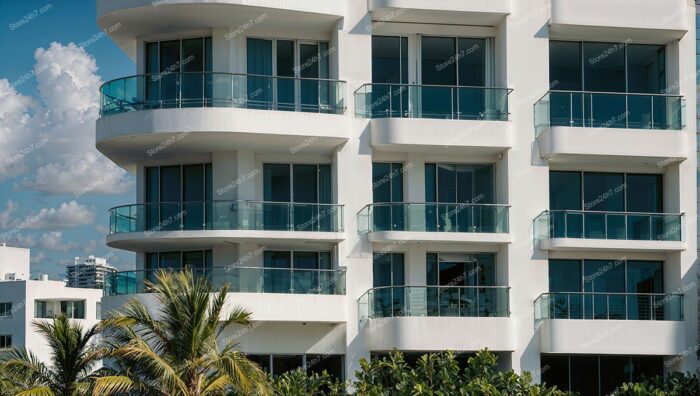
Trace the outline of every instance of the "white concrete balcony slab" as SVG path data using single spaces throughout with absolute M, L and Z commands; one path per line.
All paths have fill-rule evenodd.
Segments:
M 371 145 L 383 151 L 468 154 L 500 154 L 513 146 L 512 124 L 509 122 L 508 99 L 511 90 L 505 88 L 442 86 L 395 84 L 365 84 L 355 92 L 356 117 L 370 118 Z
M 511 12 L 512 5 L 510 0 L 433 0 L 429 1 L 417 0 L 369 0 L 369 8 L 374 19 L 381 21 L 410 22 L 421 23 L 465 24 L 496 25 L 504 20 Z
M 509 288 L 496 286 L 491 287 L 439 286 L 404 286 L 376 288 L 371 289 L 359 299 L 360 324 L 369 337 L 370 351 L 387 351 L 397 348 L 403 351 L 436 351 L 440 350 L 473 351 L 485 347 L 497 351 L 511 351 L 515 349 L 515 328 L 509 316 Z
M 544 211 L 534 221 L 534 234 L 537 245 L 542 250 L 604 251 L 641 252 L 677 252 L 685 250 L 687 246 L 684 238 L 685 228 L 684 214 L 612 212 L 566 210 Z
M 360 233 L 366 234 L 369 241 L 377 243 L 396 242 L 409 242 L 452 243 L 459 242 L 481 244 L 502 244 L 511 243 L 511 236 L 509 232 L 508 205 L 471 204 L 422 203 L 379 203 L 368 205 L 358 213 L 358 229 Z
M 689 30 L 690 23 L 695 13 L 693 3 L 686 0 L 668 0 L 664 1 L 650 0 L 592 0 L 582 1 L 560 0 L 551 0 L 551 11 L 550 34 L 558 39 L 621 41 L 630 40 L 643 40 L 661 43 L 665 43 L 679 39 Z
M 585 354 L 677 355 L 685 349 L 685 324 L 683 320 L 683 294 L 627 293 L 561 293 L 544 293 L 534 302 L 535 323 L 540 340 L 541 353 Z
M 599 164 L 614 166 L 643 166 L 660 168 L 688 159 L 688 132 L 685 127 L 684 97 L 673 95 L 629 94 L 593 92 L 551 91 L 535 104 L 536 141 L 539 157 L 553 164 L 581 164 L 593 161 Z
M 205 154 L 217 151 L 248 149 L 256 151 L 290 153 L 301 151 L 312 154 L 330 154 L 350 137 L 350 120 L 342 116 L 345 111 L 345 83 L 341 81 L 310 79 L 283 79 L 275 77 L 225 73 L 172 73 L 165 75 L 141 75 L 122 78 L 105 83 L 101 88 L 101 115 L 96 124 L 96 147 L 114 162 L 130 171 L 135 171 L 136 163 L 146 160 L 155 152 L 173 158 L 194 154 Z M 301 92 L 305 92 L 305 99 L 301 99 Z
M 233 306 L 241 306 L 253 312 L 252 320 L 270 322 L 295 322 L 342 323 L 346 322 L 345 295 L 316 295 L 294 294 L 262 293 L 231 293 L 227 300 L 228 313 Z M 134 294 L 106 296 L 102 298 L 102 311 L 106 314 L 135 298 L 143 302 L 147 307 L 156 309 L 158 303 L 152 294 Z
M 141 37 L 172 32 L 172 27 L 176 27 L 181 31 L 189 31 L 207 29 L 214 27 L 230 27 L 234 30 L 246 26 L 265 24 L 288 32 L 295 31 L 305 32 L 312 31 L 330 33 L 344 16 L 345 8 L 345 0 L 97 0 L 97 22 L 101 29 L 110 31 L 110 38 L 126 52 L 132 59 L 136 60 L 136 40 Z

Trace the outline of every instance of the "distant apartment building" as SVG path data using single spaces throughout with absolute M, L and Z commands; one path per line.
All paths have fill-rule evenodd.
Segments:
M 0 349 L 18 346 L 24 346 L 41 360 L 47 362 L 50 356 L 49 345 L 33 327 L 33 322 L 49 319 L 62 314 L 81 323 L 84 328 L 95 325 L 99 320 L 101 313 L 100 302 L 103 290 L 68 287 L 64 281 L 48 280 L 48 275 L 40 275 L 38 280 L 29 280 L 30 249 L 8 247 L 3 244 L 0 248 Z
M 76 257 L 74 264 L 66 267 L 66 281 L 68 287 L 85 288 L 91 288 L 102 289 L 104 285 L 105 279 L 107 274 L 116 272 L 117 269 L 109 265 L 106 259 L 91 255 L 86 258 Z

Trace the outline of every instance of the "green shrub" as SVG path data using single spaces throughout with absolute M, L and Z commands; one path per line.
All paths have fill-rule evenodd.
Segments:
M 645 379 L 637 383 L 625 383 L 613 392 L 610 396 L 700 396 L 700 383 L 698 377 L 694 374 L 686 374 L 677 372 L 673 372 L 664 378 L 658 376 L 650 379 Z

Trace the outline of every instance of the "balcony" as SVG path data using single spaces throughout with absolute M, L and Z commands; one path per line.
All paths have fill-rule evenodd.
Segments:
M 502 22 L 511 12 L 511 0 L 492 0 L 488 1 L 474 0 L 435 0 L 428 2 L 417 0 L 369 0 L 369 9 L 372 13 L 373 19 L 381 21 L 388 20 L 407 23 L 430 23 L 457 24 L 461 25 L 470 24 L 482 26 L 486 25 L 495 26 Z
M 224 32 L 234 32 L 247 26 L 263 23 L 267 26 L 282 26 L 293 36 L 307 32 L 330 34 L 345 14 L 345 0 L 151 0 L 97 0 L 97 22 L 101 30 L 109 30 L 111 39 L 135 61 L 137 57 L 137 40 L 146 36 L 172 34 L 175 26 L 182 32 L 210 29 L 214 27 L 225 27 Z
M 625 354 L 676 355 L 684 350 L 683 295 L 677 294 L 585 293 L 544 293 L 536 300 L 534 305 L 536 326 L 540 336 L 541 353 L 590 353 Z
M 345 270 L 320 270 L 243 267 L 232 266 L 195 271 L 196 276 L 205 276 L 212 284 L 214 291 L 224 285 L 229 286 L 231 304 L 244 307 L 253 313 L 253 321 L 306 322 L 345 323 Z M 117 272 L 108 276 L 103 300 L 103 311 L 108 312 L 135 298 L 143 302 L 148 307 L 157 306 L 157 302 L 152 294 L 147 293 L 146 281 L 155 281 L 155 270 Z
M 147 152 L 168 139 L 176 139 L 180 133 L 197 134 L 186 144 L 170 144 L 167 151 L 172 155 L 204 154 L 216 151 L 237 150 L 243 148 L 289 152 L 291 148 L 303 145 L 306 153 L 329 153 L 349 138 L 349 129 L 336 116 L 345 113 L 345 82 L 336 80 L 276 77 L 270 76 L 205 72 L 163 73 L 157 74 L 131 76 L 104 83 L 100 89 L 101 96 L 100 117 L 97 123 L 97 148 L 120 165 L 135 167 L 135 163 L 148 159 Z M 267 144 L 261 144 L 260 135 L 270 137 Z
M 110 209 L 110 234 L 107 238 L 107 244 L 118 248 L 138 251 L 156 244 L 171 245 L 176 246 L 182 243 L 209 245 L 213 243 L 233 240 L 242 241 L 264 241 L 268 242 L 276 240 L 293 241 L 338 242 L 344 239 L 343 232 L 343 205 L 300 203 L 245 201 L 206 201 L 204 202 L 173 202 L 126 205 Z
M 664 252 L 685 250 L 684 235 L 684 214 L 585 211 L 575 210 L 556 210 L 543 212 L 534 221 L 534 231 L 535 241 L 539 243 L 539 248 L 545 250 L 609 250 L 651 252 Z
M 656 165 L 661 162 L 665 164 L 682 161 L 688 157 L 685 133 L 680 132 L 684 129 L 685 102 L 682 96 L 670 95 L 632 94 L 571 91 L 550 91 L 534 105 L 536 140 L 540 156 L 552 163 L 578 163 L 594 157 L 609 165 Z
M 689 29 L 688 18 L 694 14 L 694 7 L 685 0 L 669 0 L 661 2 L 654 0 L 592 0 L 584 2 L 579 2 L 567 0 L 551 0 L 551 10 L 550 31 L 552 36 L 558 39 L 621 41 L 627 40 L 652 41 L 658 41 L 659 44 L 681 39 Z
M 505 151 L 512 146 L 511 123 L 507 122 L 509 118 L 508 99 L 511 89 L 502 88 L 394 84 L 365 84 L 355 91 L 355 100 L 356 116 L 371 119 L 371 146 L 387 151 L 418 152 L 444 152 L 494 154 Z
M 218 289 L 225 285 L 229 285 L 229 291 L 235 293 L 271 293 L 294 294 L 345 295 L 345 270 L 321 270 L 253 267 L 244 267 L 232 266 L 195 271 L 195 277 L 205 277 L 212 285 L 213 289 Z M 146 282 L 156 282 L 157 270 L 143 270 L 141 271 L 126 271 L 107 274 L 106 279 L 105 296 L 140 294 L 147 292 Z
M 509 205 L 486 204 L 444 203 L 378 203 L 365 206 L 358 214 L 358 229 L 360 233 L 366 233 L 370 242 L 387 242 L 391 241 L 412 242 L 447 242 L 510 243 L 508 219 Z
M 396 348 L 407 351 L 452 350 L 476 350 L 486 346 L 493 350 L 502 351 L 514 350 L 514 331 L 509 320 L 509 288 L 494 286 L 471 287 L 467 286 L 398 286 L 369 289 L 359 300 L 359 310 L 361 318 L 361 325 L 367 326 L 371 350 L 384 351 Z

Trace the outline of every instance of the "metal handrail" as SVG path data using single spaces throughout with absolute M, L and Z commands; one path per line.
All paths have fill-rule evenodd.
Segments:
M 446 88 L 458 88 L 479 89 L 506 90 L 509 94 L 515 89 L 504 87 L 496 87 L 476 86 L 454 85 L 421 84 L 395 83 L 367 83 L 360 85 L 352 94 L 358 94 L 359 90 L 365 87 L 370 86 L 376 85 L 381 86 L 394 86 L 417 87 L 423 87 Z
M 327 206 L 344 207 L 344 204 L 320 203 L 289 202 L 279 201 L 270 201 L 248 200 L 195 200 L 193 201 L 172 201 L 152 202 L 148 202 L 122 205 L 113 207 L 108 210 L 109 211 L 127 207 L 151 205 L 171 204 L 208 203 L 245 203 L 268 204 L 290 204 L 297 205 L 320 206 Z
M 547 210 L 543 211 L 540 215 L 547 213 L 564 212 L 578 213 L 595 214 L 603 214 L 626 215 L 657 215 L 680 216 L 684 216 L 685 212 L 676 213 L 654 212 L 633 212 L 611 211 L 605 211 L 583 210 L 577 210 L 561 209 L 559 210 Z
M 564 319 L 568 320 L 575 319 L 606 320 L 660 320 L 683 321 L 683 304 L 684 294 L 678 293 L 638 293 L 616 292 L 548 292 L 542 294 L 534 300 L 536 321 L 546 319 Z M 648 319 L 635 318 L 630 319 L 629 300 L 630 297 L 645 297 L 650 299 L 645 305 L 641 305 L 637 301 L 637 309 L 639 310 L 644 307 L 648 308 Z M 665 319 L 666 311 L 661 311 L 661 318 L 659 319 L 657 310 L 663 307 L 669 298 L 678 298 L 677 318 Z M 610 296 L 615 297 L 624 297 L 624 318 L 616 317 L 615 312 L 611 316 L 610 301 Z M 550 311 L 554 308 L 559 307 L 555 299 L 558 296 L 566 296 L 566 308 L 561 308 L 564 313 L 561 318 L 555 313 L 553 317 L 550 317 Z M 571 296 L 580 296 L 580 301 L 574 304 L 580 304 L 580 317 L 576 317 L 572 318 L 572 309 Z M 605 313 L 604 317 L 599 317 L 598 311 L 596 311 L 596 297 L 605 297 Z M 546 304 L 547 315 L 543 317 L 542 312 L 542 304 Z M 540 308 L 539 319 L 537 316 L 537 308 L 540 304 Z M 584 297 L 591 296 L 590 302 Z M 656 297 L 661 297 L 660 304 Z M 589 310 L 590 316 L 585 314 Z

